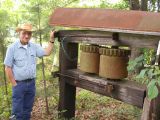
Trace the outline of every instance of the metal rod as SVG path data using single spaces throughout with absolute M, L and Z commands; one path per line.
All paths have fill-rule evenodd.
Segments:
M 157 50 L 155 62 L 155 65 L 159 65 L 160 53 L 160 41 L 159 41 Z

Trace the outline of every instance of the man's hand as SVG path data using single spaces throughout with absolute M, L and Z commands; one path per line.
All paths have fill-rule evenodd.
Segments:
M 50 34 L 50 42 L 54 43 L 54 32 L 56 31 L 51 31 Z
M 17 84 L 17 82 L 13 79 L 11 82 L 11 83 L 14 88 Z
M 12 68 L 8 66 L 5 66 L 5 71 L 7 76 L 9 80 L 12 85 L 12 86 L 16 86 L 17 85 L 16 80 L 15 80 L 13 75 Z
M 45 56 L 49 56 L 51 54 L 54 44 L 54 33 L 56 32 L 52 31 L 50 33 L 50 37 L 48 46 L 45 50 Z

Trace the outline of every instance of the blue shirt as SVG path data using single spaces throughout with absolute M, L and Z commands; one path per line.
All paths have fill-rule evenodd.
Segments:
M 11 67 L 12 69 L 15 80 L 17 80 L 19 81 L 34 78 L 36 77 L 36 57 L 41 57 L 45 55 L 45 50 L 39 45 L 29 42 L 27 46 L 27 49 L 21 44 L 20 39 L 9 46 L 7 50 L 6 55 L 4 62 L 5 65 Z

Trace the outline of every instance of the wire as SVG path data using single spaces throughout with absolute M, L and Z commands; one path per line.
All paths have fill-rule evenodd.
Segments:
M 78 57 L 72 58 L 70 57 L 66 50 L 65 45 L 64 47 L 65 41 L 67 45 L 68 42 L 66 40 L 67 37 L 63 37 L 61 41 L 61 46 L 64 53 L 64 54 L 69 61 L 75 61 L 79 58 Z

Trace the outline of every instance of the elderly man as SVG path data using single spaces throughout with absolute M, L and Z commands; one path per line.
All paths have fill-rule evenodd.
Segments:
M 54 32 L 50 32 L 50 38 L 47 49 L 44 49 L 40 46 L 34 43 L 31 43 L 30 41 L 32 34 L 32 25 L 30 24 L 24 24 L 20 26 L 15 31 L 19 33 L 19 39 L 9 46 L 7 50 L 6 56 L 4 61 L 6 73 L 7 76 L 12 85 L 12 117 L 16 118 L 16 120 L 29 120 L 30 118 L 35 96 L 35 87 L 36 69 L 36 57 L 48 56 L 50 55 L 53 48 L 54 38 Z

